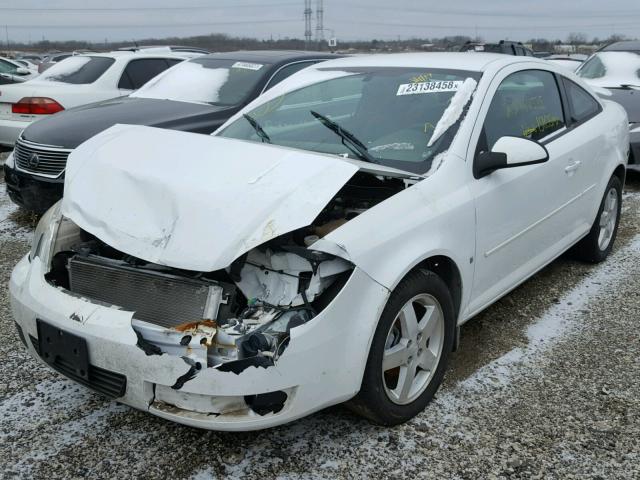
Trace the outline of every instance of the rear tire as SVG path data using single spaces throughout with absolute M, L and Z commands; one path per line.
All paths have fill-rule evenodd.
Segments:
M 421 412 L 433 397 L 441 384 L 453 346 L 455 333 L 455 318 L 452 297 L 444 281 L 435 273 L 428 271 L 415 271 L 408 275 L 391 294 L 376 329 L 370 350 L 360 392 L 347 406 L 356 412 L 381 425 L 390 426 L 405 422 Z
M 622 184 L 619 178 L 614 175 L 609 181 L 596 218 L 588 235 L 578 242 L 574 248 L 573 253 L 576 258 L 583 261 L 591 263 L 598 263 L 604 261 L 611 252 L 617 233 L 620 217 L 622 198 Z

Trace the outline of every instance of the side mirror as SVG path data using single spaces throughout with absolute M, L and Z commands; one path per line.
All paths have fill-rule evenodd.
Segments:
M 537 164 L 546 162 L 550 158 L 547 149 L 541 144 L 535 141 L 520 137 L 508 136 L 504 136 L 497 140 L 490 152 L 482 152 L 478 154 L 474 162 L 473 170 L 474 177 L 479 179 L 490 174 L 494 171 L 500 169 L 517 167 Z
M 15 69 L 14 73 L 21 76 L 28 75 L 31 73 L 30 70 L 24 67 L 19 67 Z

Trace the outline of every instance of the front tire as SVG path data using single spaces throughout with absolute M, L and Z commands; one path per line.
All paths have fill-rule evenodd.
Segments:
M 577 259 L 592 263 L 598 263 L 604 261 L 611 252 L 617 233 L 620 217 L 622 198 L 622 185 L 620 179 L 614 175 L 609 181 L 596 218 L 588 235 L 581 240 L 574 248 L 574 254 Z
M 439 276 L 429 271 L 416 271 L 409 274 L 392 292 L 378 324 L 371 346 L 360 392 L 349 404 L 353 410 L 381 425 L 391 426 L 405 422 L 421 412 L 433 397 L 442 382 L 453 345 L 455 333 L 455 318 L 452 298 L 447 286 Z

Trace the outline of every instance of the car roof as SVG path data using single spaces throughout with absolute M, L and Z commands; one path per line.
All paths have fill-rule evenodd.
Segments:
M 620 41 L 607 45 L 600 50 L 602 51 L 640 51 L 640 41 Z
M 153 52 L 141 50 L 143 51 L 118 51 L 95 53 L 89 53 L 74 55 L 75 56 L 87 56 L 96 57 L 117 58 L 136 57 L 141 58 L 150 57 L 152 58 L 163 57 L 172 58 L 170 57 L 181 58 L 185 58 L 198 57 L 202 55 L 186 52 L 160 51 Z
M 254 51 L 235 51 L 214 53 L 198 58 L 209 58 L 230 59 L 242 61 L 247 61 L 265 63 L 277 63 L 285 61 L 312 59 L 336 59 L 343 56 L 326 52 L 301 51 L 291 50 L 258 50 Z
M 472 52 L 425 52 L 419 53 L 378 54 L 349 57 L 328 61 L 316 66 L 316 68 L 361 67 L 373 67 L 377 66 L 388 67 L 401 67 L 436 68 L 484 72 L 490 65 L 499 67 L 515 63 L 526 62 L 541 65 L 548 64 L 545 60 L 527 56 L 515 56 L 496 53 Z

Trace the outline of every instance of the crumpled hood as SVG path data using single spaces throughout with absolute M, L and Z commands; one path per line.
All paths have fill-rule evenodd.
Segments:
M 80 145 L 70 156 L 67 164 L 62 214 L 112 247 L 149 262 L 196 271 L 212 271 L 228 267 L 239 256 L 275 237 L 310 224 L 337 192 L 358 170 L 358 166 L 335 157 L 257 143 L 141 126 L 116 125 Z

